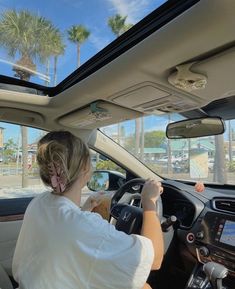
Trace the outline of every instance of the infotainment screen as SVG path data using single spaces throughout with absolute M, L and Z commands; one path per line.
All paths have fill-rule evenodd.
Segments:
M 228 245 L 234 246 L 235 248 L 235 222 L 227 220 L 226 220 L 224 224 L 222 233 L 220 237 L 220 242 L 224 243 Z

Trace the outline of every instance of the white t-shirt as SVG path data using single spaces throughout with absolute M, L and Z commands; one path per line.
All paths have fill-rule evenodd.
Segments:
M 48 193 L 44 193 L 31 202 L 26 211 L 23 223 L 17 243 L 13 261 L 13 275 L 15 279 L 19 284 L 19 289 L 132 289 L 139 289 L 143 287 L 151 269 L 154 253 L 152 243 L 149 239 L 136 235 L 128 235 L 122 232 L 117 231 L 114 226 L 103 220 L 101 216 L 95 213 L 85 212 L 81 211 L 75 204 L 66 197 L 58 196 Z

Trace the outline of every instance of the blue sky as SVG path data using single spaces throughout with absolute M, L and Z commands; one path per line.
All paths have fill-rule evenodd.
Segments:
M 13 139 L 16 144 L 21 143 L 21 133 L 20 126 L 18 125 L 8 123 L 0 122 L 0 127 L 5 129 L 4 130 L 3 135 L 4 133 L 4 143 L 6 143 L 9 139 Z M 32 128 L 29 128 L 28 131 L 28 143 L 31 144 L 38 141 L 40 138 L 42 132 L 40 130 Z
M 20 0 L 0 0 L 0 9 L 1 13 L 8 9 L 14 9 L 18 11 L 23 9 L 27 9 L 33 13 L 44 17 L 52 21 L 55 26 L 60 29 L 64 36 L 64 40 L 66 45 L 66 51 L 64 56 L 59 57 L 58 66 L 58 73 L 57 77 L 59 82 L 76 69 L 77 57 L 76 46 L 68 41 L 66 33 L 67 29 L 73 25 L 83 24 L 91 33 L 89 39 L 81 46 L 81 63 L 85 62 L 108 44 L 113 41 L 115 37 L 107 25 L 107 19 L 112 16 L 118 13 L 124 16 L 127 16 L 127 23 L 135 24 L 136 23 L 165 2 L 165 0 L 42 0 L 38 1 Z M 0 62 L 0 73 L 13 76 L 11 66 Z M 14 63 L 18 59 L 9 59 L 5 50 L 0 49 L 0 58 L 9 60 Z M 45 73 L 45 66 L 41 64 L 37 63 L 37 71 L 41 73 Z M 45 83 L 38 78 L 32 77 L 31 81 L 43 84 Z M 51 74 L 53 69 L 51 65 Z

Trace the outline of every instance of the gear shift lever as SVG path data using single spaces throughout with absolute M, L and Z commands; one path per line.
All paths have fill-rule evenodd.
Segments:
M 214 289 L 223 289 L 222 282 L 222 280 L 226 277 L 228 273 L 228 269 L 222 265 L 214 262 L 209 262 L 205 264 L 204 263 L 203 270 L 210 281 L 213 288 Z

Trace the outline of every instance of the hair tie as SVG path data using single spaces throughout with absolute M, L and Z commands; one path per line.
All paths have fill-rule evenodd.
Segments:
M 63 179 L 62 181 L 61 171 L 60 167 L 55 168 L 57 167 L 55 165 L 52 161 L 48 166 L 49 170 L 50 180 L 51 180 L 51 184 L 54 190 L 58 193 L 63 193 L 65 190 L 65 185 Z

